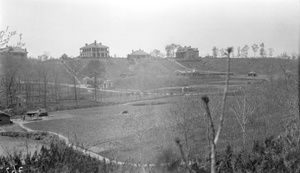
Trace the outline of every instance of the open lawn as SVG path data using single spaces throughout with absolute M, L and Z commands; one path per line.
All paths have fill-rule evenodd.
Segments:
M 158 155 L 166 148 L 171 148 L 176 151 L 177 149 L 174 142 L 175 137 L 183 137 L 178 133 L 174 131 L 174 124 L 170 123 L 175 119 L 175 112 L 169 111 L 178 108 L 177 103 L 181 104 L 180 100 L 188 97 L 192 100 L 196 101 L 196 107 L 189 110 L 194 111 L 197 107 L 201 107 L 200 96 L 181 96 L 148 101 L 142 101 L 119 105 L 98 107 L 74 110 L 54 112 L 50 115 L 57 118 L 43 121 L 24 124 L 28 127 L 37 130 L 50 131 L 60 133 L 69 138 L 75 144 L 86 148 L 109 158 L 124 161 L 138 162 L 141 160 L 144 162 L 155 162 Z M 275 135 L 282 131 L 283 127 L 279 124 L 284 124 L 280 120 L 280 115 L 272 115 L 273 121 L 266 121 L 271 117 L 265 116 L 255 115 L 251 123 L 246 126 L 249 133 L 247 137 L 247 141 L 252 141 L 255 139 L 262 139 L 267 135 L 271 134 Z M 235 118 L 232 114 L 228 114 L 226 118 L 225 127 L 220 139 L 219 149 L 224 148 L 229 142 L 235 146 L 235 149 L 241 149 L 242 141 L 242 134 L 239 126 Z M 207 144 L 206 131 L 207 123 L 202 115 L 197 118 L 198 126 L 193 129 L 197 131 L 192 138 L 192 142 L 198 153 L 203 153 L 202 157 L 205 156 Z M 251 143 L 246 145 L 250 147 Z M 61 119 L 58 117 L 65 117 Z
M 235 73 L 236 74 L 247 74 L 251 71 L 255 71 L 258 74 L 273 74 L 273 75 L 277 74 L 282 74 L 282 71 L 281 66 L 284 65 L 288 70 L 294 72 L 292 73 L 297 73 L 298 65 L 298 61 L 300 60 L 288 60 L 272 58 L 231 58 L 231 72 Z M 177 61 L 188 68 L 194 68 L 197 70 L 210 71 L 214 71 L 225 72 L 226 70 L 226 64 L 225 66 L 227 59 L 225 58 L 200 58 L 202 59 L 194 60 L 179 60 Z
M 99 103 L 89 100 L 84 100 L 85 98 L 92 99 L 94 94 L 83 88 L 79 90 L 79 104 L 81 109 L 52 112 L 47 120 L 28 123 L 24 126 L 37 130 L 57 132 L 69 138 L 73 143 L 113 159 L 135 162 L 155 162 L 158 155 L 164 150 L 168 148 L 178 151 L 173 140 L 178 136 L 182 141 L 184 137 L 179 123 L 191 122 L 195 124 L 186 126 L 192 131 L 188 133 L 191 142 L 190 149 L 191 153 L 198 153 L 197 157 L 204 157 L 207 153 L 207 133 L 208 123 L 201 107 L 200 95 L 193 95 L 199 93 L 217 93 L 214 97 L 220 99 L 220 94 L 224 88 L 224 76 L 182 77 L 173 75 L 173 70 L 183 67 L 169 60 L 144 60 L 137 62 L 134 67 L 129 68 L 132 64 L 125 60 L 120 60 L 122 65 L 117 60 L 107 60 L 107 66 L 120 69 L 116 71 L 110 69 L 110 75 L 114 83 L 114 88 L 106 92 L 99 92 L 98 99 Z M 282 112 L 275 111 L 270 113 L 276 106 L 266 108 L 259 105 L 260 112 L 256 111 L 246 125 L 247 132 L 246 141 L 246 147 L 251 147 L 252 140 L 260 140 L 269 135 L 277 135 L 282 132 L 285 120 L 281 117 Z M 254 83 L 253 87 L 267 82 L 265 72 L 257 71 L 259 77 L 249 77 L 245 75 L 249 71 L 256 71 L 255 66 L 260 64 L 260 68 L 266 70 L 262 65 L 267 65 L 269 60 L 251 59 L 247 60 L 237 59 L 232 61 L 232 71 L 238 75 L 231 76 L 229 91 L 231 92 L 229 102 L 236 104 L 233 91 L 238 91 L 244 86 Z M 219 143 L 218 149 L 222 149 L 228 144 L 233 144 L 236 149 L 241 149 L 242 143 L 242 135 L 241 128 L 232 112 L 226 110 L 226 119 Z M 190 68 L 196 67 L 200 70 L 221 71 L 225 63 L 225 59 L 201 59 L 196 62 L 190 61 L 179 62 Z M 72 109 L 75 105 L 74 101 L 65 100 L 58 104 L 54 105 L 49 104 L 49 107 L 63 105 Z M 216 122 L 221 105 L 210 102 Z M 72 88 L 68 88 L 67 94 L 71 100 Z M 187 120 L 184 115 L 194 115 Z M 291 64 L 289 70 L 293 71 L 293 64 Z M 99 106 L 91 108 L 83 108 L 90 106 Z M 122 90 L 131 92 L 118 92 Z M 282 99 L 274 98 L 274 101 Z M 184 116 L 178 117 L 179 113 Z M 193 101 L 191 103 L 184 100 Z M 266 95 L 264 99 L 270 96 Z M 242 64 L 247 67 L 243 68 Z
M 73 110 L 67 111 L 63 111 L 52 113 L 52 116 L 58 117 L 62 117 L 71 116 L 70 118 L 58 119 L 36 122 L 25 124 L 25 126 L 33 129 L 47 131 L 51 131 L 61 133 L 65 136 L 70 138 L 74 143 L 78 144 L 98 152 L 107 150 L 116 147 L 121 147 L 113 145 L 120 145 L 124 142 L 126 143 L 124 144 L 129 146 L 135 143 L 134 141 L 130 140 L 126 142 L 127 137 L 133 135 L 134 131 L 130 127 L 126 125 L 128 120 L 135 113 L 139 112 L 143 112 L 142 115 L 147 114 L 148 109 L 152 111 L 152 118 L 155 126 L 163 126 L 161 124 L 164 112 L 170 108 L 170 104 L 164 102 L 155 106 L 151 106 L 151 101 L 149 105 L 139 104 L 133 106 L 129 104 L 127 105 L 123 105 L 107 106 L 84 109 Z M 129 113 L 121 113 L 126 110 Z M 125 158 L 130 160 L 130 157 Z M 113 142 L 116 144 L 109 144 Z

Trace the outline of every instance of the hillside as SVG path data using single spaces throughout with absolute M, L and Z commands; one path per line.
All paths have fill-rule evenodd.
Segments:
M 133 72 L 137 75 L 153 75 L 158 77 L 159 76 L 173 75 L 174 71 L 179 70 L 183 70 L 185 69 L 181 66 L 172 61 L 165 59 L 144 59 L 137 61 L 137 62 L 132 69 Z
M 297 68 L 298 62 L 294 62 L 297 60 L 292 60 L 284 61 L 283 59 L 265 58 L 231 58 L 231 71 L 236 74 L 246 74 L 251 71 L 255 71 L 258 74 L 266 74 L 271 73 L 276 74 L 280 74 L 281 72 L 280 66 L 283 65 L 287 67 L 287 70 L 291 71 L 295 73 L 297 72 Z M 226 58 L 204 58 L 199 60 L 177 61 L 180 63 L 185 66 L 189 68 L 194 68 L 198 70 L 211 71 L 222 71 L 222 72 L 226 71 L 226 66 L 227 62 Z
M 177 60 L 177 62 L 172 59 L 142 59 L 135 62 L 131 62 L 126 59 L 116 59 L 111 58 L 107 59 L 100 59 L 101 63 L 104 65 L 106 70 L 104 79 L 112 81 L 115 89 L 130 89 L 139 90 L 160 88 L 165 87 L 184 86 L 204 84 L 208 81 L 202 80 L 174 76 L 174 71 L 179 70 L 185 70 L 184 66 L 187 68 L 192 68 L 203 71 L 215 71 L 224 72 L 226 69 L 226 59 L 214 58 L 206 58 L 195 60 Z M 240 74 L 244 75 L 251 71 L 255 71 L 258 75 L 278 74 L 282 74 L 282 67 L 294 73 L 296 72 L 298 63 L 293 60 L 285 61 L 281 59 L 276 59 L 258 58 L 254 59 L 250 58 L 231 59 L 231 71 L 236 74 Z M 48 61 L 49 65 L 56 66 L 56 68 L 60 74 L 60 77 L 63 82 L 71 84 L 71 80 L 64 71 L 64 67 L 59 59 L 54 61 Z M 85 65 L 91 60 L 87 59 L 83 59 L 82 61 Z M 80 77 L 83 78 L 85 74 Z M 49 78 L 51 82 L 53 79 Z

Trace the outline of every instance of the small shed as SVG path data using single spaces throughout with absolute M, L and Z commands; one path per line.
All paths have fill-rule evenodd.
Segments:
M 9 124 L 11 123 L 10 118 L 11 116 L 6 113 L 5 113 L 1 111 L 0 112 L 0 125 Z
M 251 72 L 248 73 L 248 76 L 256 77 L 257 76 L 256 72 L 251 71 Z

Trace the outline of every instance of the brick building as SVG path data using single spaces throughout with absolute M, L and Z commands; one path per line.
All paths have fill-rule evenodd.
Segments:
M 178 48 L 177 52 L 176 53 L 176 58 L 181 59 L 192 59 L 199 58 L 199 52 L 198 48 L 191 48 L 191 46 L 187 47 L 186 46 L 184 47 Z

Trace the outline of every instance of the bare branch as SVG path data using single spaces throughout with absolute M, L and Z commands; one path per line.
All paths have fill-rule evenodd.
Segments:
M 226 79 L 226 83 L 223 95 L 222 103 L 222 107 L 220 119 L 220 122 L 217 133 L 216 134 L 214 141 L 215 144 L 217 144 L 221 131 L 222 127 L 223 127 L 224 117 L 225 107 L 227 96 L 229 81 L 230 65 L 230 54 L 232 51 L 232 47 L 229 47 L 227 50 L 228 53 L 227 58 L 227 70 Z

